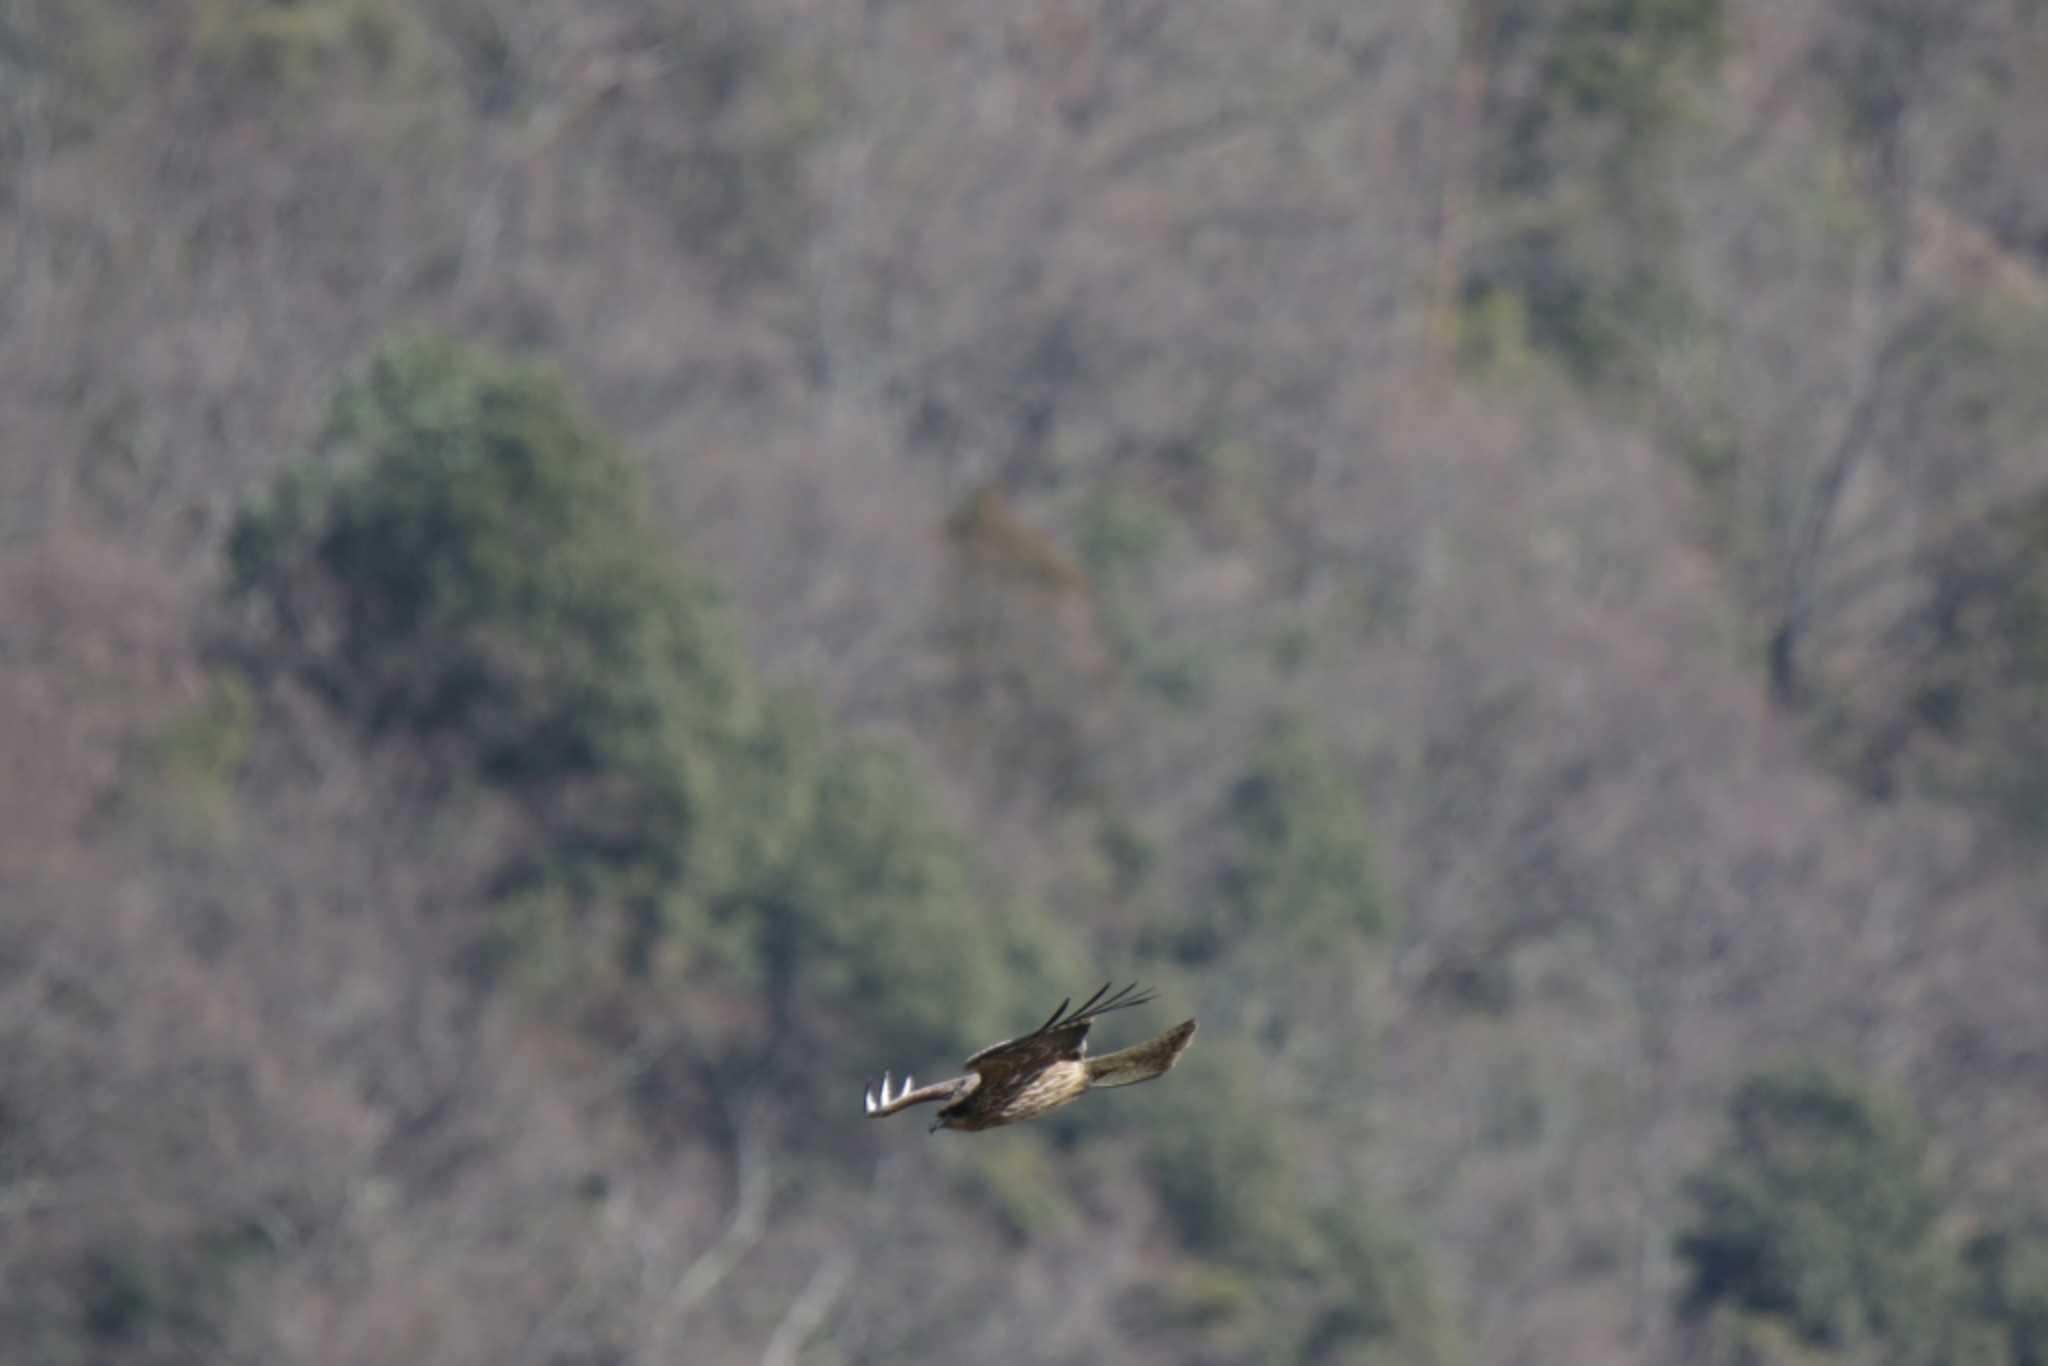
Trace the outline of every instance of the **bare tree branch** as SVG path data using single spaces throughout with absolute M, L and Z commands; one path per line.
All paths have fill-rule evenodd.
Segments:
M 731 1219 L 723 1233 L 684 1270 L 660 1312 L 662 1317 L 657 1333 L 664 1339 L 692 1309 L 714 1292 L 762 1236 L 771 1189 L 769 1166 L 762 1144 L 742 1141 L 738 1158 L 738 1188 Z
M 842 1247 L 831 1254 L 822 1262 L 803 1290 L 792 1302 L 769 1340 L 760 1360 L 762 1366 L 793 1366 L 804 1344 L 823 1324 L 843 1294 L 850 1279 L 853 1266 L 853 1255 Z

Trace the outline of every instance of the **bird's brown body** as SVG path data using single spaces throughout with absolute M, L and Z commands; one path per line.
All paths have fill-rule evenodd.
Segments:
M 1072 1015 L 1066 1001 L 1044 1025 L 1031 1033 L 981 1050 L 966 1061 L 967 1075 L 916 1090 L 908 1077 L 899 1091 L 891 1092 L 891 1077 L 885 1073 L 879 1103 L 871 1087 L 867 1097 L 867 1114 L 877 1118 L 916 1104 L 946 1101 L 932 1127 L 978 1131 L 1036 1118 L 1074 1101 L 1090 1089 L 1128 1085 L 1154 1079 L 1172 1068 L 1189 1043 L 1197 1026 L 1192 1019 L 1143 1044 L 1094 1058 L 1087 1056 L 1086 1039 L 1094 1018 L 1110 1011 L 1146 1003 L 1151 996 L 1129 997 L 1136 984 L 1104 1001 L 1107 985 Z
M 976 1131 L 1036 1118 L 1078 1099 L 1090 1087 L 1085 1062 L 1060 1059 L 1033 1075 L 1011 1077 L 1002 1087 L 978 1087 L 965 1099 L 938 1112 L 944 1127 Z

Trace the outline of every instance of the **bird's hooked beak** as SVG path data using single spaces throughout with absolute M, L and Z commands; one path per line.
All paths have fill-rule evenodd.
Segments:
M 928 1133 L 935 1133 L 946 1126 L 946 1120 L 942 1117 L 938 1117 L 933 1120 L 928 1129 Z

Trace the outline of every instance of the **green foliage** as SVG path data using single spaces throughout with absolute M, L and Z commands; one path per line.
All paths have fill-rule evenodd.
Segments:
M 917 775 L 896 751 L 857 744 L 830 755 L 810 789 L 797 846 L 778 867 L 764 870 L 737 901 L 749 918 L 757 960 L 776 999 L 792 999 L 799 993 L 859 1004 L 862 1024 L 911 1054 L 945 1056 L 1002 1036 L 1015 1021 L 1008 1011 L 1046 983 L 1052 947 L 1021 908 L 983 908 L 968 859 L 959 839 L 937 821 Z
M 1733 1131 L 1724 1152 L 1687 1184 L 1693 1214 L 1677 1248 L 1693 1272 L 1687 1307 L 1711 1313 L 1731 1359 L 1800 1360 L 1808 1349 L 1918 1366 L 2048 1366 L 2048 1226 L 2024 1220 L 1983 1231 L 1958 1250 L 1935 1235 L 1941 1208 L 1924 1172 L 1923 1139 L 1910 1114 L 1840 1075 L 1807 1065 L 1758 1074 L 1740 1086 L 1729 1107 Z
M 2048 415 L 2048 395 L 2037 380 L 2048 360 L 2048 312 L 2036 305 L 1979 294 L 1930 306 L 1901 329 L 1887 380 L 1882 430 L 1888 456 L 1902 463 L 1946 516 L 1930 516 L 1915 561 L 1922 592 L 1914 604 L 1891 615 L 1880 651 L 1849 648 L 1836 657 L 1815 649 L 1808 669 L 1822 689 L 1828 751 L 1851 773 L 1877 792 L 1905 785 L 1965 802 L 2033 834 L 2048 826 L 2048 742 L 2038 721 L 2048 703 L 2048 483 L 1964 492 L 2018 451 L 2031 450 Z M 1848 617 L 1858 604 L 1855 587 L 1838 587 L 1824 579 L 1815 594 L 1839 593 L 1835 617 Z M 1889 670 L 1892 687 L 1870 687 Z
M 1385 932 L 1391 920 L 1378 876 L 1363 794 L 1337 757 L 1299 722 L 1287 721 L 1275 725 L 1224 796 L 1220 818 L 1223 854 L 1214 896 L 1183 934 L 1179 948 L 1184 956 L 1198 960 L 1224 954 L 1252 935 L 1288 953 L 1323 951 Z
M 1724 48 L 1725 0 L 1582 0 L 1566 7 L 1547 40 L 1544 84 L 1579 117 L 1614 119 L 1636 134 L 1652 133 L 1674 116 L 1676 80 L 1685 68 L 1717 60 Z
M 1837 1353 L 1805 1342 L 1781 1320 L 1758 1317 L 1723 1307 L 1707 1316 L 1700 1339 L 1704 1345 L 1697 1355 L 1703 1366 L 1829 1366 L 1844 1359 Z
M 1285 1109 L 1257 1091 L 1261 1060 L 1220 1038 L 1190 1052 L 1174 1075 L 1176 1085 L 1157 1094 L 1145 1122 L 1150 1163 L 1159 1195 L 1186 1248 L 1200 1259 L 1185 1277 L 1163 1289 L 1154 1310 L 1170 1320 L 1251 1333 L 1272 1352 L 1275 1343 L 1291 1344 L 1277 1359 L 1309 1361 L 1349 1360 L 1358 1351 L 1387 1350 L 1399 1361 L 1429 1362 L 1455 1359 L 1454 1334 L 1431 1290 L 1427 1267 L 1413 1240 L 1397 1231 L 1384 1212 L 1353 1189 L 1335 1204 L 1320 1204 L 1303 1185 L 1292 1158 L 1301 1145 Z
M 1805 1343 L 1839 1349 L 1880 1343 L 1897 1359 L 1916 1359 L 1939 1335 L 1947 1286 L 1944 1269 L 1930 1238 L 1939 1207 L 1923 1173 L 1923 1138 L 1906 1112 L 1839 1074 L 1813 1066 L 1790 1066 L 1754 1075 L 1739 1087 L 1729 1105 L 1732 1134 L 1722 1153 L 1686 1184 L 1692 1212 L 1678 1241 L 1678 1254 L 1692 1272 L 1687 1304 L 1695 1312 L 1726 1304 L 1756 1316 L 1783 1320 Z
M 1888 415 L 1896 425 L 1896 442 L 1908 457 L 1936 471 L 1945 464 L 1964 470 L 1981 468 L 1981 462 L 1999 451 L 2027 447 L 2048 419 L 2048 394 L 2043 393 L 2037 379 L 2048 360 L 2048 309 L 1984 290 L 1967 293 L 1927 309 L 1904 334 L 1910 341 L 1899 352 L 1895 397 Z
M 1600 196 L 1567 197 L 1531 209 L 1500 235 L 1487 258 L 1468 275 L 1455 337 L 1459 360 L 1496 376 L 1523 378 L 1532 354 L 1550 359 L 1575 380 L 1588 384 L 1629 379 L 1639 372 L 1641 347 L 1677 336 L 1691 321 L 1692 309 L 1660 247 L 1676 230 L 1657 189 L 1648 179 L 1620 181 Z M 1624 236 L 1616 231 L 1624 223 L 1635 224 Z
M 1999 814 L 2017 826 L 2035 831 L 2048 827 L 2048 748 L 2038 722 L 2048 704 L 2048 487 L 1996 510 L 1955 540 L 1934 563 L 1929 649 L 1917 659 L 1907 701 L 1907 723 L 1938 742 L 1923 767 L 1928 784 Z
M 0 93 L 24 92 L 48 99 L 43 109 L 58 140 L 87 133 L 134 91 L 149 55 L 145 34 L 121 0 L 0 0 Z
M 1687 77 L 1719 60 L 1725 22 L 1723 0 L 1557 0 L 1542 5 L 1473 7 L 1488 70 L 1490 148 L 1480 190 L 1495 221 L 1485 251 L 1468 264 L 1459 293 L 1459 354 L 1493 364 L 1518 359 L 1521 338 L 1583 380 L 1603 379 L 1625 369 L 1638 344 L 1682 325 L 1688 310 L 1665 249 L 1677 228 L 1657 157 L 1673 127 Z
M 198 50 L 212 80 L 248 88 L 295 91 L 346 72 L 356 72 L 378 81 L 418 60 L 424 35 L 414 14 L 392 0 L 209 0 L 199 26 Z
M 1146 493 L 1114 486 L 1086 503 L 1079 529 L 1078 545 L 1090 575 L 1100 583 L 1121 570 L 1140 568 L 1156 559 L 1172 545 L 1183 528 L 1179 519 L 1168 504 Z
M 147 746 L 152 764 L 164 769 L 216 777 L 232 775 L 248 757 L 254 708 L 246 686 L 238 676 L 223 674 L 213 679 L 200 701 L 179 716 Z
M 236 779 L 251 750 L 255 708 L 247 686 L 239 676 L 225 672 L 211 679 L 202 699 L 180 713 L 142 744 L 129 795 L 174 842 L 195 847 L 214 847 L 227 840 L 234 825 Z
M 110 1242 L 83 1252 L 71 1277 L 77 1323 L 93 1350 L 89 1360 L 105 1360 L 110 1352 L 130 1360 L 163 1361 L 179 1359 L 181 1346 L 209 1339 L 229 1310 L 244 1279 L 256 1262 L 261 1236 L 232 1223 L 169 1235 L 141 1235 L 131 1242 Z
M 1900 122 L 1913 103 L 1932 94 L 1932 72 L 1970 31 L 1956 7 L 1933 0 L 1876 0 L 1870 3 L 1840 7 L 1818 71 L 1839 107 L 1846 132 L 1855 143 L 1880 146 L 1898 135 Z
M 1236 1268 L 1201 1260 L 1189 1260 L 1129 1284 L 1119 1299 L 1118 1314 L 1124 1332 L 1133 1339 L 1153 1341 L 1165 1336 L 1195 1335 L 1215 1360 L 1251 1359 L 1249 1354 L 1257 1351 L 1262 1359 L 1275 1359 L 1271 1333 L 1278 1310 L 1261 1279 Z
M 1389 1359 L 1418 1363 L 1447 1363 L 1461 1358 L 1456 1325 L 1435 1292 L 1427 1264 L 1415 1239 L 1401 1233 L 1387 1212 L 1352 1198 L 1320 1211 L 1317 1218 L 1319 1278 L 1338 1289 L 1335 1298 L 1307 1319 L 1308 1328 L 1295 1355 L 1304 1362 L 1357 1359 L 1360 1349 L 1386 1348 Z
M 321 442 L 323 461 L 287 476 L 269 502 L 242 515 L 230 536 L 231 591 L 254 610 L 266 663 L 288 669 L 373 737 L 428 747 L 452 779 L 478 781 L 526 803 L 548 832 L 507 881 L 532 897 L 539 886 L 566 887 L 574 900 L 609 891 L 639 906 L 632 956 L 642 958 L 663 929 L 691 923 L 776 856 L 803 813 L 768 799 L 783 796 L 799 740 L 763 700 L 735 636 L 705 582 L 684 570 L 644 522 L 638 473 L 572 406 L 555 377 L 435 339 L 391 346 L 335 398 Z
M 80 1314 L 90 1336 L 105 1342 L 122 1342 L 136 1336 L 142 1323 L 153 1311 L 155 1298 L 132 1263 L 110 1257 L 96 1256 L 88 1259 L 81 1272 Z
M 1061 1236 L 1073 1230 L 1080 1220 L 1069 1191 L 1067 1170 L 1054 1158 L 1047 1142 L 1022 1139 L 1013 1143 L 976 1145 L 966 1158 L 966 1192 L 988 1208 L 1016 1241 L 1022 1243 Z
M 1473 289 L 1448 318 L 1450 350 L 1461 368 L 1468 373 L 1518 381 L 1532 373 L 1537 354 L 1530 340 L 1529 301 L 1520 290 L 1489 286 Z
M 1125 677 L 1137 685 L 1147 703 L 1162 702 L 1174 710 L 1197 713 L 1228 692 L 1228 651 L 1220 648 L 1213 630 L 1188 633 L 1159 612 L 1161 598 L 1173 599 L 1176 575 L 1201 573 L 1209 557 L 1204 545 L 1258 535 L 1272 524 L 1260 501 L 1267 491 L 1259 479 L 1261 468 L 1241 446 L 1225 441 L 1190 439 L 1165 457 L 1186 508 L 1152 490 L 1107 479 L 1093 492 L 1081 514 L 1076 540 L 1096 593 L 1099 617 Z
M 322 443 L 325 464 L 286 479 L 273 500 L 239 519 L 229 542 L 234 592 L 259 608 L 286 665 L 375 737 L 401 736 L 436 747 L 464 771 L 544 805 L 555 835 L 544 855 L 558 874 L 585 867 L 648 869 L 671 891 L 687 884 L 706 898 L 723 893 L 734 854 L 713 837 L 729 811 L 725 782 L 760 742 L 764 712 L 737 641 L 704 582 L 682 571 L 644 523 L 636 471 L 573 408 L 553 377 L 435 340 L 391 347 L 335 399 Z
M 1218 1038 L 1190 1051 L 1172 1076 L 1175 1084 L 1154 1100 L 1148 1139 L 1157 1188 L 1185 1244 L 1196 1253 L 1228 1264 L 1256 1267 L 1282 1262 L 1309 1234 L 1300 1222 L 1305 1216 L 1286 1156 L 1284 1137 L 1275 1127 L 1270 1106 L 1250 1089 L 1258 1075 L 1257 1060 Z
M 1259 1307 L 1260 1300 L 1256 1281 L 1235 1270 L 1211 1263 L 1193 1263 L 1162 1290 L 1160 1309 L 1166 1317 L 1206 1330 L 1213 1330 L 1217 1325 L 1245 1317 Z
M 2015 1366 L 2048 1366 L 2048 1224 L 2035 1222 L 1979 1235 L 1964 1250 L 1965 1310 L 1997 1340 L 2002 1354 L 1994 1359 Z
M 442 780 L 504 795 L 531 814 L 542 837 L 516 852 L 500 880 L 499 954 L 532 958 L 540 981 L 571 982 L 609 958 L 642 975 L 711 966 L 762 989 L 778 1014 L 777 1039 L 830 1027 L 856 1001 L 862 1023 L 910 1051 L 954 1050 L 1001 1027 L 1014 994 L 1039 985 L 1047 947 L 1016 918 L 983 909 L 963 845 L 933 814 L 917 775 L 895 751 L 834 742 L 810 709 L 766 694 L 706 581 L 685 569 L 645 522 L 638 473 L 573 407 L 552 375 L 431 339 L 391 346 L 335 398 L 317 465 L 288 476 L 265 504 L 242 515 L 230 537 L 231 586 L 253 621 L 252 669 L 279 669 L 307 685 L 370 737 L 434 754 Z
M 1120 900 L 1127 899 L 1141 891 L 1159 868 L 1161 857 L 1160 843 L 1152 832 L 1120 813 L 1112 811 L 1105 814 L 1095 841 L 1096 862 L 1105 894 Z

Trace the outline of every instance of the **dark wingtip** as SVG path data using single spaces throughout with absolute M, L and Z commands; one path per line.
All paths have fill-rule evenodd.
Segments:
M 1110 1011 L 1144 1005 L 1156 999 L 1156 992 L 1151 990 L 1139 991 L 1139 983 L 1135 980 L 1113 994 L 1109 994 L 1115 982 L 1111 978 L 1079 1007 L 1070 1011 L 1072 997 L 1067 998 L 1048 1020 L 1034 1032 L 1040 1034 L 1088 1020 Z
M 1096 1016 L 1116 1010 L 1130 1008 L 1146 1004 L 1154 998 L 1156 993 L 1149 991 L 1139 992 L 1139 984 L 1135 981 L 1096 1005 L 1087 1015 Z
M 1119 993 L 1116 999 L 1121 1005 L 1130 1006 L 1142 1005 L 1155 998 L 1156 992 L 1151 990 L 1139 991 L 1139 982 L 1133 981 L 1123 991 Z M 1139 992 L 1135 997 L 1131 997 L 1131 992 Z

